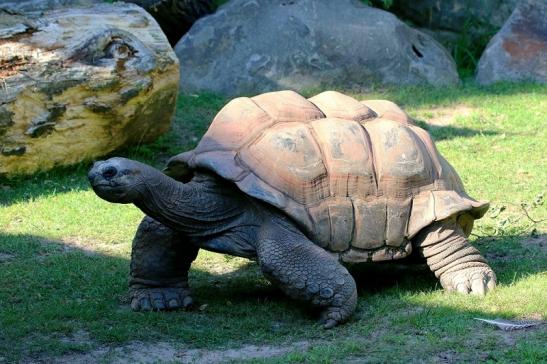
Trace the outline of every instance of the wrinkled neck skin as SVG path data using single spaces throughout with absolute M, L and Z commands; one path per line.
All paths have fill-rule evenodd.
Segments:
M 149 216 L 172 228 L 185 234 L 190 237 L 212 237 L 225 232 L 235 227 L 243 225 L 255 226 L 259 225 L 258 217 L 253 218 L 253 206 L 243 194 L 227 182 L 215 177 L 204 174 L 199 174 L 187 183 L 179 182 L 156 170 L 152 169 L 145 172 L 155 174 L 144 179 L 147 181 L 139 188 L 143 189 L 138 200 L 133 203 Z

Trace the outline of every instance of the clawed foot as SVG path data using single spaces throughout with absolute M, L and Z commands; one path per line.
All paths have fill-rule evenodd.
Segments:
M 332 307 L 323 311 L 320 316 L 319 323 L 322 324 L 324 329 L 329 329 L 343 322 L 343 317 L 349 315 L 344 315 L 338 307 Z
M 445 290 L 449 292 L 456 291 L 460 293 L 466 294 L 470 293 L 484 296 L 486 292 L 491 291 L 496 287 L 496 278 L 495 274 L 490 267 L 471 267 L 456 271 L 445 273 L 440 277 L 441 284 Z
M 172 310 L 189 307 L 193 304 L 193 300 L 190 294 L 190 290 L 187 288 L 166 287 L 164 288 L 134 288 L 130 289 L 131 307 L 133 311 L 155 311 Z
M 357 302 L 357 290 L 354 288 L 349 296 L 349 298 L 344 302 L 341 295 L 335 295 L 334 300 L 334 304 L 337 306 L 331 306 L 324 309 L 321 313 L 319 322 L 322 324 L 324 329 L 328 329 L 332 328 L 337 325 L 345 322 L 349 319 L 355 309 Z

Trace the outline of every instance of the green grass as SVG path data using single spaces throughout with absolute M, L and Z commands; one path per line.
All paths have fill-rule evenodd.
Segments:
M 501 85 L 483 88 L 467 84 L 459 89 L 410 88 L 376 91 L 358 98 L 386 98 L 396 101 L 432 133 L 441 152 L 459 172 L 471 196 L 492 201 L 492 211 L 476 223 L 473 242 L 488 258 L 499 279 L 498 289 L 483 299 L 442 293 L 437 282 L 426 269 L 412 268 L 396 271 L 383 267 L 361 269 L 355 273 L 359 288 L 359 306 L 351 321 L 330 331 L 322 330 L 307 306 L 289 300 L 262 278 L 256 264 L 245 260 L 202 251 L 192 268 L 190 276 L 195 298 L 207 308 L 185 312 L 157 313 L 134 313 L 129 310 L 126 292 L 131 240 L 142 213 L 132 206 L 110 204 L 96 197 L 87 184 L 86 175 L 89 163 L 24 178 L 0 181 L 0 361 L 35 360 L 50 361 L 59 356 L 83 353 L 99 348 L 122 346 L 135 341 L 168 342 L 178 347 L 216 350 L 253 345 L 289 346 L 296 342 L 306 341 L 306 351 L 292 349 L 281 357 L 253 360 L 260 363 L 369 361 L 374 362 L 541 362 L 547 358 L 545 325 L 536 329 L 506 333 L 480 323 L 472 318 L 545 319 L 547 311 L 547 227 L 545 222 L 533 223 L 547 218 L 547 210 L 540 197 L 547 191 L 547 119 L 547 87 L 537 85 Z M 214 95 L 203 94 L 195 96 L 180 96 L 176 120 L 172 131 L 153 144 L 125 150 L 119 153 L 160 167 L 167 157 L 194 146 L 226 99 Z M 444 125 L 429 125 L 426 121 L 439 119 Z M 110 352 L 99 359 L 109 362 Z

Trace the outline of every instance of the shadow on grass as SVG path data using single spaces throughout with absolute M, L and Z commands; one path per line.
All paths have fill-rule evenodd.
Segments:
M 9 178 L 0 177 L 0 206 L 8 206 L 20 202 L 36 199 L 42 197 L 70 191 L 80 191 L 90 189 L 86 176 L 91 163 L 81 163 L 71 167 L 63 167 L 56 168 L 48 172 L 43 172 L 37 173 L 31 176 L 24 176 L 7 179 Z
M 327 340 L 330 336 L 315 324 L 316 313 L 306 305 L 291 300 L 264 280 L 256 263 L 252 262 L 228 273 L 216 274 L 194 268 L 190 271 L 190 282 L 198 305 L 207 304 L 202 310 L 178 311 L 163 313 L 135 313 L 130 311 L 127 298 L 128 258 L 118 253 L 107 255 L 91 248 L 31 235 L 13 235 L 0 233 L 0 275 L 3 281 L 0 287 L 0 301 L 4 303 L 0 315 L 0 350 L 7 360 L 17 360 L 22 357 L 39 359 L 46 355 L 60 355 L 100 345 L 116 345 L 135 340 L 174 340 L 192 347 L 218 348 L 226 345 L 263 344 L 286 342 L 309 337 Z M 397 316 L 398 310 L 412 310 L 413 304 L 405 293 L 413 294 L 439 289 L 437 281 L 424 265 L 383 263 L 358 267 L 353 270 L 360 292 L 360 308 L 349 323 L 336 329 L 339 335 L 355 335 L 362 332 L 362 325 L 368 325 L 366 330 L 385 330 L 386 325 L 400 324 L 413 330 L 425 327 L 439 327 L 436 321 L 465 320 L 474 315 L 490 316 L 488 312 L 477 309 L 463 311 L 453 307 L 436 304 L 409 318 Z M 511 244 L 529 238 L 522 236 L 513 236 L 495 240 L 488 238 L 476 243 L 487 254 L 497 252 L 490 260 L 501 284 L 507 287 L 528 276 L 545 270 L 545 254 L 539 245 L 519 246 Z M 79 330 L 88 333 L 91 339 L 79 346 L 66 341 L 66 336 Z M 389 312 L 393 321 L 385 321 L 385 315 Z M 545 242 L 547 236 L 543 235 L 538 238 Z
M 541 234 L 536 236 L 524 235 L 510 235 L 491 237 L 482 237 L 474 241 L 473 245 L 479 248 L 497 275 L 498 283 L 504 285 L 509 285 L 531 274 L 541 273 L 547 271 L 547 234 Z M 371 293 L 381 293 L 384 289 L 393 288 L 408 290 L 422 290 L 441 289 L 439 281 L 415 251 L 409 258 L 391 262 L 368 263 L 352 266 L 351 271 L 358 284 L 360 291 Z
M 451 125 L 443 126 L 433 125 L 421 120 L 417 120 L 417 124 L 422 128 L 428 131 L 432 137 L 434 141 L 439 141 L 448 140 L 456 138 L 467 138 L 477 136 L 491 136 L 500 134 L 499 132 L 491 130 L 479 130 L 471 128 L 465 127 L 459 127 Z
M 21 176 L 10 178 L 0 177 L 0 206 L 8 206 L 20 202 L 32 200 L 39 198 L 72 191 L 85 191 L 91 188 L 87 178 L 87 174 L 93 163 L 91 160 L 67 167 L 58 167 L 46 172 L 40 172 L 27 176 Z M 159 161 L 151 159 L 150 152 L 145 149 L 149 146 L 140 146 L 118 151 L 95 160 L 102 160 L 116 156 L 139 160 L 140 161 L 154 166 L 157 168 L 162 168 L 162 162 L 165 162 L 165 158 Z
M 96 251 L 93 246 L 79 246 L 67 241 L 54 240 L 32 235 L 12 235 L 0 233 L 0 252 L 3 258 L 0 263 L 9 263 L 17 259 L 34 258 L 40 263 L 49 257 L 63 257 L 62 264 L 78 263 L 85 259 L 94 263 L 79 266 L 75 273 L 94 276 L 99 282 L 88 281 L 91 286 L 102 281 L 101 272 L 128 274 L 129 258 L 103 254 Z M 478 239 L 474 244 L 479 247 L 497 274 L 499 283 L 508 285 L 530 274 L 544 272 L 547 268 L 547 251 L 545 247 L 547 235 L 543 234 L 538 236 L 515 235 L 500 237 L 487 237 Z M 380 293 L 385 290 L 396 287 L 403 290 L 418 291 L 440 288 L 438 281 L 422 259 L 415 252 L 409 258 L 397 261 L 359 264 L 354 265 L 349 268 L 357 283 L 360 291 L 368 293 Z M 190 283 L 195 289 L 210 293 L 221 300 L 230 299 L 242 302 L 256 302 L 285 296 L 282 292 L 266 283 L 256 262 L 251 261 L 231 272 L 215 274 L 192 267 L 190 274 Z M 42 276 L 53 277 L 56 269 L 66 270 L 67 266 L 57 266 L 53 264 L 45 264 Z M 124 276 L 123 286 L 124 290 L 127 282 Z M 31 263 L 29 270 L 37 269 Z M 65 277 L 70 280 L 70 274 Z

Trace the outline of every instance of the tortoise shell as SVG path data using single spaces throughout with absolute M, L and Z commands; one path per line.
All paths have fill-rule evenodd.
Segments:
M 233 99 L 220 111 L 195 149 L 174 157 L 169 165 L 182 164 L 192 168 L 205 168 L 234 183 L 246 194 L 275 206 L 295 220 L 311 240 L 327 250 L 338 254 L 341 260 L 347 262 L 379 261 L 402 258 L 410 254 L 412 248 L 409 240 L 423 228 L 433 222 L 455 216 L 469 235 L 474 219 L 482 217 L 488 207 L 488 203 L 475 201 L 465 193 L 461 180 L 453 168 L 438 152 L 429 134 L 414 124 L 396 104 L 383 100 L 370 100 L 361 102 L 337 92 L 327 91 L 308 99 L 292 91 L 281 91 L 263 94 L 250 98 L 244 97 Z

